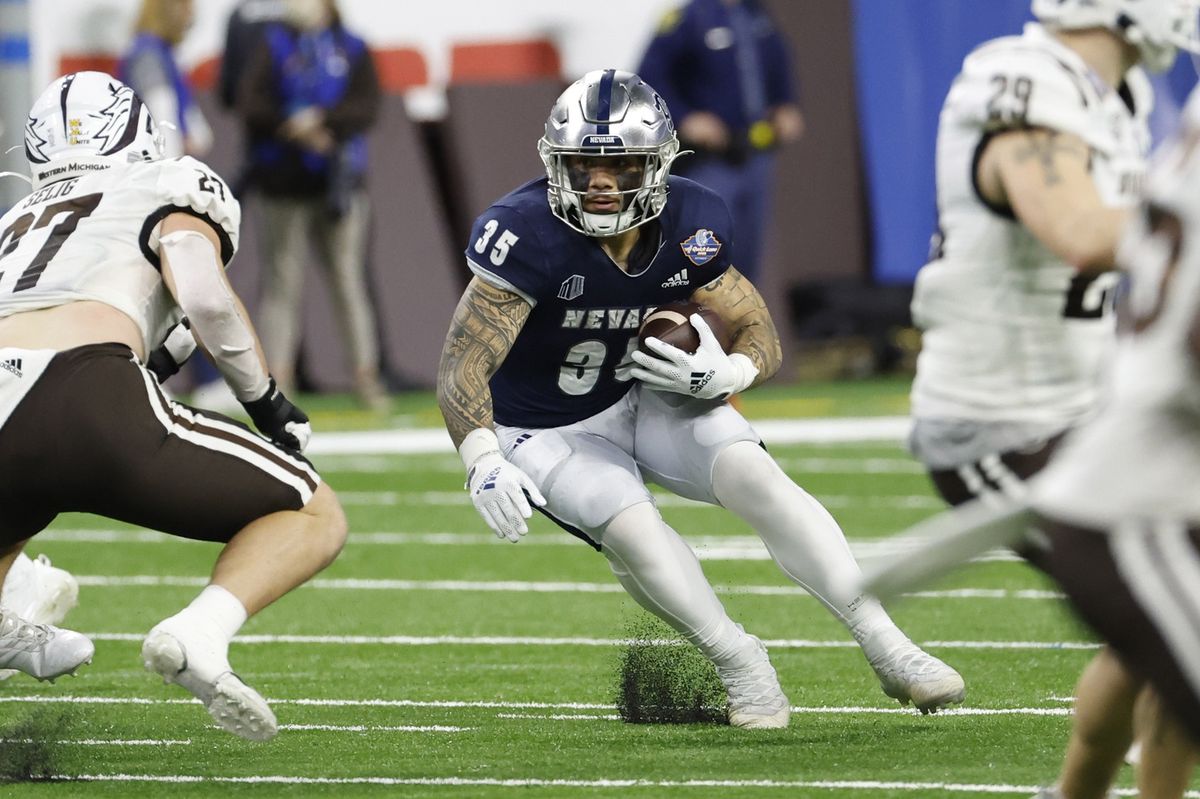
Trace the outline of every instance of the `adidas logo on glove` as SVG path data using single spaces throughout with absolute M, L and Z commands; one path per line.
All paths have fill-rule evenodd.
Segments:
M 715 374 L 715 370 L 710 370 L 707 372 L 692 372 L 690 376 L 690 389 L 692 394 L 696 394 L 712 379 Z

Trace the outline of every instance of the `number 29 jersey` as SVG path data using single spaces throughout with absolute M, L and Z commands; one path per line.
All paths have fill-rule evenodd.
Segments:
M 1065 428 L 1089 413 L 1096 403 L 1104 364 L 1114 336 L 1112 297 L 1118 274 L 1083 275 L 1049 251 L 1005 208 L 990 207 L 975 185 L 978 158 L 994 134 L 1034 126 L 1071 134 L 1083 140 L 1091 150 L 1090 174 L 1105 205 L 1125 207 L 1137 202 L 1149 147 L 1148 117 L 1153 93 L 1141 68 L 1131 68 L 1120 91 L 1108 88 L 1075 53 L 1033 22 L 1020 35 L 987 42 L 969 55 L 945 102 L 940 119 L 937 146 L 937 191 L 940 228 L 930 262 L 919 271 L 914 289 L 913 319 L 924 332 L 912 394 L 913 414 L 919 419 L 960 419 Z
M 175 211 L 193 215 L 211 224 L 220 242 L 222 262 L 228 265 L 237 248 L 241 208 L 225 184 L 205 165 L 190 156 L 166 160 L 128 163 L 96 162 L 94 170 L 76 169 L 63 178 L 39 186 L 0 219 L 0 317 L 85 300 L 99 301 L 122 311 L 139 327 L 146 353 L 160 344 L 170 328 L 183 316 L 160 276 L 159 223 Z
M 567 425 L 599 413 L 621 399 L 633 383 L 616 378 L 632 366 L 631 356 L 643 317 L 656 306 L 690 297 L 693 292 L 721 276 L 731 266 L 733 246 L 730 215 L 719 195 L 685 178 L 669 177 L 668 200 L 658 219 L 641 227 L 642 242 L 657 248 L 645 268 L 632 275 L 621 270 L 602 249 L 598 239 L 575 231 L 552 214 L 547 198 L 547 179 L 533 180 L 500 199 L 476 220 L 466 252 L 468 266 L 480 280 L 522 296 L 533 308 L 504 362 L 490 381 L 495 422 L 511 427 L 544 428 Z

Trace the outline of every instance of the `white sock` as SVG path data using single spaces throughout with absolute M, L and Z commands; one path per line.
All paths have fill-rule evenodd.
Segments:
M 877 601 L 863 596 L 858 590 L 861 573 L 838 524 L 821 504 L 791 480 L 762 448 L 750 442 L 740 442 L 729 446 L 718 458 L 713 469 L 713 492 L 725 507 L 750 524 L 763 540 L 776 563 L 787 576 L 821 601 L 849 629 L 868 657 L 907 639 Z
M 661 619 L 694 645 L 720 669 L 735 669 L 750 665 L 759 654 L 742 628 L 730 619 L 703 573 L 700 563 L 691 549 L 663 520 L 654 506 L 647 502 L 626 509 L 611 521 L 601 537 L 602 550 L 609 561 L 610 568 L 626 590 L 641 606 Z
M 0 589 L 0 605 L 7 606 L 12 611 L 20 616 L 25 609 L 21 605 L 26 604 L 24 595 L 28 593 L 27 583 L 31 578 L 34 567 L 31 559 L 22 551 L 14 559 L 11 564 L 5 580 Z
M 227 645 L 247 619 L 246 609 L 234 595 L 222 586 L 210 584 L 195 598 L 183 612 L 188 615 L 193 615 L 207 623 L 211 630 L 220 636 Z

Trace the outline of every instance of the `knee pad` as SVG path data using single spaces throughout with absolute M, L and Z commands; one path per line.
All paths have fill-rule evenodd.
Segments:
M 743 498 L 769 496 L 771 491 L 778 486 L 781 478 L 791 482 L 769 454 L 758 444 L 750 442 L 736 442 L 722 450 L 713 465 L 713 493 L 723 505 L 727 505 L 727 498 L 736 497 Z

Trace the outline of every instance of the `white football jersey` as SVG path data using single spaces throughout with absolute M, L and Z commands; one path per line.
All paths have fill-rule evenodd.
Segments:
M 240 206 L 224 182 L 207 165 L 190 157 L 148 162 L 120 163 L 42 185 L 0 218 L 0 316 L 84 300 L 101 301 L 123 312 L 139 326 L 147 353 L 161 343 L 168 329 L 182 318 L 182 313 L 162 281 L 159 270 L 159 223 L 172 212 L 194 214 L 212 225 L 221 243 L 221 260 L 227 265 L 237 249 L 240 218 Z
M 1103 202 L 1116 208 L 1137 202 L 1150 142 L 1148 123 L 1153 91 L 1141 68 L 1130 69 L 1120 93 L 1105 86 L 1076 54 L 1032 22 L 1021 35 L 988 41 L 970 54 L 948 95 L 940 117 L 936 162 L 940 229 L 932 259 L 917 275 L 912 306 L 914 321 L 925 331 L 912 394 L 913 414 L 919 419 L 965 419 L 981 423 L 1008 422 L 1061 430 L 1087 414 L 1096 404 L 1103 363 L 1111 346 L 1114 327 L 1111 305 L 1118 274 L 1080 275 L 1035 239 L 1007 208 L 991 208 L 981 197 L 975 184 L 977 160 L 991 135 L 1030 126 L 1075 134 L 1091 147 L 1091 173 Z
M 1200 95 L 1197 91 L 1188 107 L 1188 133 L 1166 148 L 1155 161 L 1148 196 L 1150 210 L 1132 226 L 1119 255 L 1130 274 L 1130 289 L 1121 307 L 1121 335 L 1115 352 L 1110 389 L 1099 417 L 1072 434 L 1034 485 L 1035 506 L 1046 513 L 1083 526 L 1106 529 L 1125 518 L 1161 518 L 1200 524 L 1200 388 L 1200 193 Z

